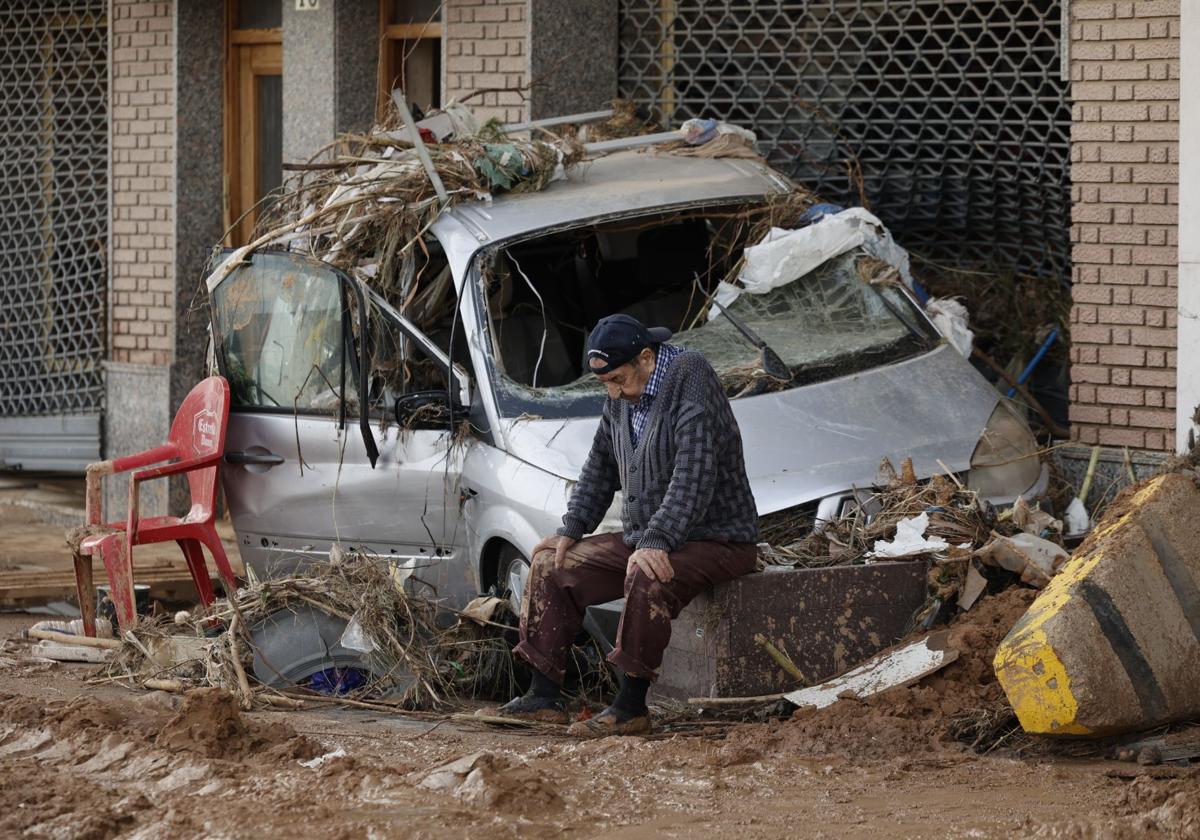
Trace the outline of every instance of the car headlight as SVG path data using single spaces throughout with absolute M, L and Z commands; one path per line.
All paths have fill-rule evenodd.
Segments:
M 984 498 L 1014 498 L 1032 486 L 1040 477 L 1041 467 L 1036 439 L 1026 423 L 1011 406 L 1007 400 L 1001 400 L 989 418 L 971 458 L 967 481 L 968 487 Z

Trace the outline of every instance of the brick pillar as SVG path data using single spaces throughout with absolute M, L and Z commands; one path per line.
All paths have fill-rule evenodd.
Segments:
M 443 12 L 444 50 L 444 100 L 461 99 L 473 92 L 485 89 L 494 90 L 467 102 L 482 122 L 494 117 L 506 123 L 526 119 L 529 112 L 528 101 L 529 61 L 528 54 L 529 24 L 529 0 L 446 0 Z
M 1073 0 L 1070 49 L 1073 107 L 1072 150 L 1073 247 L 1072 374 L 1070 418 L 1074 437 L 1082 443 L 1158 450 L 1171 449 L 1174 443 L 1176 362 L 1179 49 L 1179 0 Z
M 106 369 L 105 451 L 109 457 L 163 443 L 170 426 L 169 369 L 173 354 L 175 307 L 174 199 L 175 195 L 175 35 L 174 2 L 111 0 L 111 164 L 110 351 Z M 167 488 L 163 482 L 153 482 L 142 489 L 143 509 L 149 514 L 166 512 Z M 123 516 L 128 482 L 119 479 L 107 481 L 106 500 L 109 516 Z

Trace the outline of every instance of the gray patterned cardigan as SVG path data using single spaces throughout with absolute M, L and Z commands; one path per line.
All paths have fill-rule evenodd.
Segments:
M 741 436 L 732 409 L 713 368 L 699 351 L 684 350 L 673 360 L 653 404 L 647 428 L 636 447 L 632 444 L 629 417 L 632 406 L 628 401 L 608 399 L 588 457 L 558 533 L 576 540 L 596 529 L 607 510 L 619 485 L 625 491 L 622 515 L 625 544 L 631 548 L 649 548 L 675 552 L 684 542 L 710 540 L 753 542 L 758 540 L 757 512 L 745 469 Z

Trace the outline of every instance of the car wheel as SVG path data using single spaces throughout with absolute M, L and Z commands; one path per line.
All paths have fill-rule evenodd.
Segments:
M 497 596 L 508 602 L 515 614 L 520 615 L 519 592 L 514 592 L 511 584 L 513 573 L 524 583 L 528 576 L 529 562 L 515 546 L 505 545 L 500 551 L 497 562 L 497 579 L 495 583 L 495 591 Z

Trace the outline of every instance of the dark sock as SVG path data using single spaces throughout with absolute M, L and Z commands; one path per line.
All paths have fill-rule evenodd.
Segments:
M 624 674 L 621 684 L 620 691 L 611 705 L 631 716 L 638 716 L 647 713 L 646 697 L 651 684 L 650 680 Z
M 559 700 L 562 696 L 560 684 L 535 669 L 532 671 L 532 679 L 529 694 L 541 698 Z

